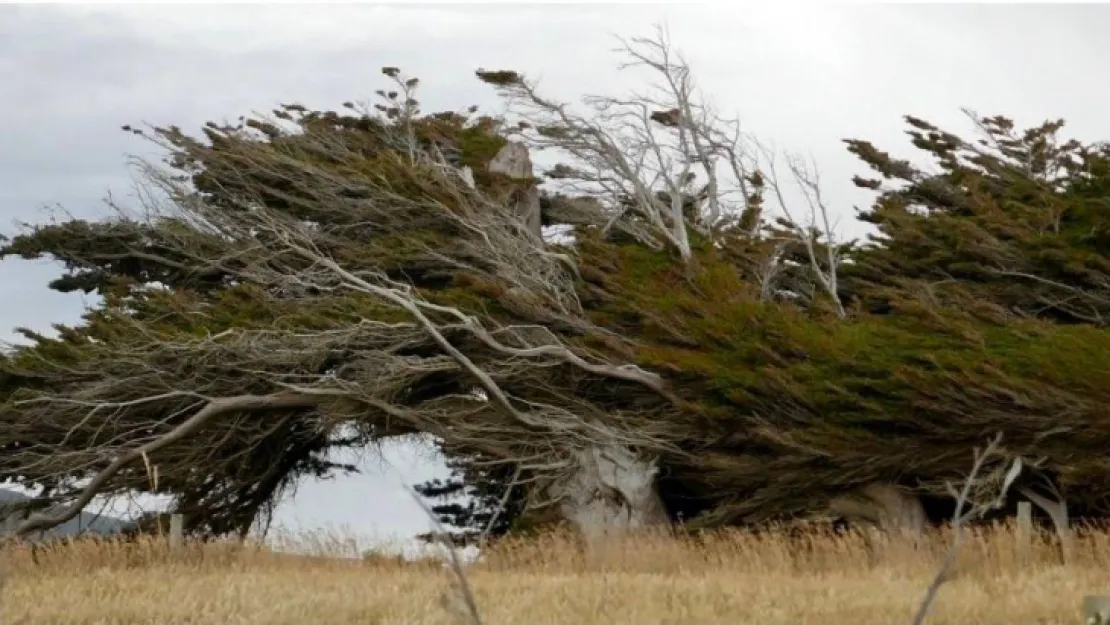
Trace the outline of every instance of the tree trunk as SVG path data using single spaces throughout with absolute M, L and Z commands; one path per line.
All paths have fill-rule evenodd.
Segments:
M 489 163 L 488 168 L 491 173 L 498 173 L 515 180 L 527 180 L 533 178 L 533 168 L 527 146 L 516 142 L 508 142 Z M 542 230 L 540 196 L 538 187 L 530 182 L 527 188 L 517 189 L 510 195 L 509 202 L 514 213 L 523 223 L 527 231 L 542 241 Z
M 559 503 L 556 511 L 592 545 L 614 532 L 643 527 L 668 524 L 669 519 L 655 486 L 656 465 L 654 461 L 643 461 L 625 446 L 596 444 L 574 452 L 575 468 L 566 480 L 552 487 Z M 513 190 L 506 199 L 511 209 L 529 233 L 542 243 L 542 226 L 539 188 L 532 183 L 533 167 L 527 145 L 509 141 L 488 164 L 488 171 L 529 183 Z
M 830 511 L 852 522 L 862 522 L 876 527 L 889 537 L 916 540 L 924 533 L 926 518 L 924 508 L 919 498 L 890 483 L 871 483 L 853 493 L 836 497 L 830 503 Z
M 559 485 L 560 507 L 563 517 L 579 531 L 589 544 L 594 544 L 610 535 L 632 529 L 669 524 L 669 518 L 656 489 L 655 480 L 657 469 L 655 462 L 642 460 L 625 447 L 617 445 L 595 445 L 576 453 L 577 469 L 564 484 Z
M 1065 564 L 1072 562 L 1074 549 L 1073 540 L 1073 534 L 1070 527 L 1068 507 L 1066 499 L 1060 497 L 1054 501 L 1040 495 L 1028 488 L 1020 488 L 1019 492 L 1047 513 L 1053 524 L 1061 545 L 1061 552 Z

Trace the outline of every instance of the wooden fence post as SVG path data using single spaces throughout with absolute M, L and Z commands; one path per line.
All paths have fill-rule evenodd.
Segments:
M 183 514 L 172 514 L 170 518 L 169 543 L 170 551 L 177 552 L 181 550 L 184 542 L 183 535 Z
M 1017 505 L 1017 523 L 1019 546 L 1021 557 L 1026 558 L 1030 557 L 1032 550 L 1033 529 L 1032 520 L 1032 503 L 1028 501 L 1019 501 Z

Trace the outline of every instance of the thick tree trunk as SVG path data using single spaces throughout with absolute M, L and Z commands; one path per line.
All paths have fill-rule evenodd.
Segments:
M 558 500 L 557 513 L 569 523 L 591 544 L 614 532 L 655 525 L 665 525 L 670 521 L 655 486 L 656 467 L 655 462 L 642 460 L 623 445 L 599 444 L 575 451 L 575 467 L 566 480 L 554 486 L 553 491 Z M 539 188 L 530 183 L 515 189 L 506 198 L 512 211 L 531 235 L 542 242 L 542 226 Z M 519 142 L 508 142 L 489 163 L 489 172 L 503 175 L 513 180 L 530 181 L 534 176 L 528 147 Z
M 559 485 L 560 507 L 563 517 L 579 531 L 589 544 L 595 543 L 614 533 L 634 529 L 668 524 L 669 519 L 655 485 L 656 466 L 654 462 L 642 460 L 625 447 L 617 445 L 596 445 L 577 452 L 577 469 L 564 484 Z
M 830 508 L 833 513 L 843 517 L 850 522 L 862 522 L 878 529 L 889 538 L 905 538 L 916 540 L 923 534 L 926 524 L 926 518 L 924 508 L 919 498 L 890 483 L 872 483 L 853 493 L 836 497 L 830 503 Z
M 516 180 L 525 180 L 533 178 L 533 168 L 528 149 L 524 144 L 509 141 L 490 162 L 488 167 L 490 172 L 499 173 Z M 539 189 L 534 185 L 530 185 L 526 188 L 517 190 L 508 198 L 515 214 L 524 224 L 527 230 L 538 239 L 542 239 L 541 207 Z

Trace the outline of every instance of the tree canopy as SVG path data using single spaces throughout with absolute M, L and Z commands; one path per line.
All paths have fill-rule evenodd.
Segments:
M 57 258 L 66 269 L 50 288 L 98 292 L 104 302 L 53 338 L 23 330 L 31 344 L 13 348 L 0 359 L 0 479 L 40 490 L 35 505 L 71 504 L 29 517 L 24 531 L 63 521 L 96 495 L 135 490 L 173 494 L 191 532 L 245 532 L 300 476 L 352 469 L 327 461 L 327 451 L 415 433 L 435 435 L 457 471 L 455 482 L 423 485 L 428 497 L 471 490 L 476 508 L 444 506 L 437 511 L 454 523 L 505 533 L 529 510 L 614 497 L 634 509 L 632 486 L 578 493 L 587 464 L 606 485 L 605 450 L 640 463 L 666 514 L 704 527 L 813 515 L 836 498 L 878 483 L 937 498 L 966 470 L 969 449 L 1002 431 L 1008 455 L 1025 458 L 1024 487 L 1046 484 L 1079 510 L 1102 511 L 1110 473 L 1100 455 L 1110 433 L 1110 338 L 1103 320 L 1110 299 L 1104 228 L 1110 149 L 1061 138 L 1062 120 L 1019 131 L 1009 119 L 968 114 L 977 134 L 971 141 L 907 115 L 908 135 L 933 171 L 894 158 L 864 140 L 846 140 L 847 148 L 879 177 L 853 180 L 876 196 L 860 217 L 877 231 L 864 242 L 838 241 L 814 166 L 787 156 L 785 181 L 779 174 L 780 158 L 699 99 L 690 70 L 665 40 L 637 39 L 624 52 L 661 79 L 658 91 L 633 97 L 590 97 L 582 113 L 545 95 L 516 71 L 478 71 L 511 105 L 500 119 L 466 112 L 423 113 L 415 96 L 419 81 L 387 66 L 377 105 L 344 104 L 344 112 L 309 110 L 293 103 L 232 126 L 208 124 L 197 138 L 176 127 L 128 130 L 160 145 L 164 163 L 139 162 L 141 211 L 118 207 L 113 219 L 32 225 L 0 247 L 0 257 Z M 537 174 L 529 154 L 557 153 L 561 163 Z

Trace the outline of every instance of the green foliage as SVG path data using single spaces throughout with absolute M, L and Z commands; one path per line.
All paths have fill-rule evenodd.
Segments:
M 1086 145 L 1057 138 L 1063 122 L 1049 122 L 1019 134 L 1006 118 L 976 118 L 981 136 L 977 142 L 967 141 L 908 116 L 913 143 L 932 159 L 939 173 L 927 174 L 905 163 L 898 164 L 866 142 L 849 140 L 849 149 L 888 180 L 897 181 L 902 186 L 886 188 L 880 180 L 857 179 L 857 185 L 881 190 L 877 203 L 860 217 L 879 228 L 870 245 L 859 249 L 843 272 L 845 292 L 858 299 L 866 309 L 881 313 L 892 304 L 891 299 L 899 290 L 918 289 L 932 297 L 989 317 L 1035 316 L 1061 323 L 1087 323 L 1102 327 L 1110 301 L 1107 295 L 1110 260 L 1106 256 L 1110 218 L 1105 192 L 1110 164 L 1110 150 L 1104 145 Z
M 1009 145 L 1006 159 L 992 160 L 976 152 L 966 158 L 980 165 L 958 164 L 947 145 L 969 145 L 948 134 L 932 130 L 933 141 L 915 141 L 949 171 L 932 178 L 856 142 L 852 149 L 878 170 L 910 182 L 906 189 L 883 191 L 867 218 L 881 227 L 869 246 L 852 249 L 842 270 L 842 297 L 857 304 L 849 319 L 839 319 L 826 308 L 761 297 L 747 263 L 722 247 L 699 250 L 695 271 L 674 262 L 665 253 L 589 240 L 582 245 L 586 279 L 605 294 L 592 311 L 603 325 L 637 337 L 636 364 L 667 374 L 677 392 L 688 402 L 689 449 L 701 455 L 700 462 L 675 461 L 670 469 L 682 479 L 674 488 L 686 497 L 699 496 L 712 512 L 699 520 L 711 524 L 753 521 L 814 510 L 831 494 L 876 480 L 895 481 L 941 495 L 943 479 L 957 479 L 966 466 L 965 452 L 993 432 L 1004 431 L 1010 452 L 1038 459 L 1080 509 L 1102 509 L 1107 476 L 1080 455 L 1098 456 L 1110 437 L 1104 409 L 1110 399 L 1110 336 L 1102 325 L 1106 260 L 1098 237 L 1106 214 L 1096 193 L 1103 186 L 1088 172 L 1106 172 L 1106 151 L 1069 142 L 1051 157 L 1061 163 L 1058 177 L 1049 181 L 1016 165 L 1038 159 L 1059 125 L 1048 125 Z M 928 210 L 909 210 L 910 201 L 924 203 Z M 1002 273 L 1016 271 L 1029 275 L 1024 281 Z

